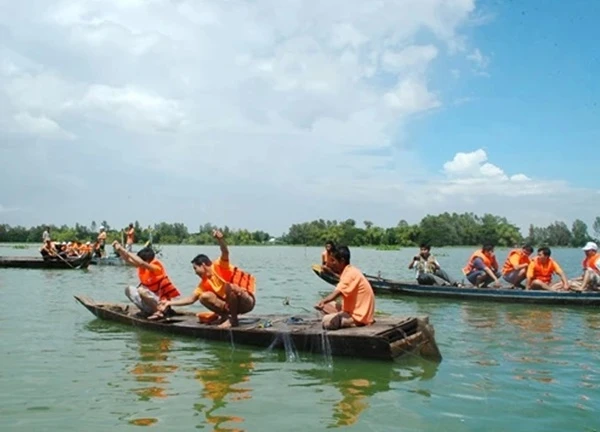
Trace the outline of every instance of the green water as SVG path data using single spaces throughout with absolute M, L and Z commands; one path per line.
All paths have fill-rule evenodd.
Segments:
M 0 269 L 0 289 L 3 307 L 0 316 L 0 431 L 137 430 L 148 425 L 156 430 L 257 431 L 316 431 L 334 428 L 362 431 L 600 431 L 600 344 L 600 319 L 595 308 L 566 308 L 382 297 L 377 299 L 376 310 L 396 314 L 429 314 L 444 360 L 438 366 L 414 357 L 390 364 L 335 357 L 330 365 L 323 356 L 300 353 L 300 358 L 292 361 L 282 352 L 249 349 L 239 346 L 145 332 L 98 320 L 72 298 L 76 294 L 85 294 L 97 300 L 124 301 L 123 287 L 136 281 L 135 270 L 123 267 L 92 267 L 87 271 L 54 271 Z M 289 296 L 291 305 L 310 308 L 331 287 L 311 273 L 310 264 L 319 262 L 319 248 L 232 247 L 232 261 L 258 275 L 258 313 L 299 312 L 282 306 L 283 299 Z M 412 278 L 406 267 L 414 249 L 397 252 L 354 249 L 353 262 L 365 272 L 400 278 Z M 216 257 L 217 247 L 164 247 L 162 259 L 176 285 L 187 295 L 198 282 L 188 261 L 202 250 Z M 467 249 L 442 249 L 438 259 L 456 278 L 471 251 Z M 582 251 L 563 249 L 553 253 L 571 277 L 578 275 Z M 33 255 L 37 249 L 24 250 L 1 246 L 0 255 Z

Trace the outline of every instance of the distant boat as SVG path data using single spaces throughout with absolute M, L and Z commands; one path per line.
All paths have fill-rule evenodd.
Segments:
M 89 265 L 93 256 L 89 253 L 80 257 L 72 258 L 56 258 L 31 257 L 0 257 L 0 267 L 7 268 L 41 269 L 86 269 Z
M 583 306 L 600 305 L 600 292 L 596 291 L 592 292 L 561 292 L 538 290 L 528 290 L 501 288 L 485 288 L 426 285 L 421 285 L 409 282 L 396 281 L 365 274 L 376 294 L 386 294 L 402 296 L 413 296 L 467 300 L 487 301 L 511 303 L 536 304 L 548 304 L 572 306 Z M 328 271 L 323 271 L 321 265 L 312 265 L 313 272 L 323 280 L 333 285 L 337 284 L 340 278 Z

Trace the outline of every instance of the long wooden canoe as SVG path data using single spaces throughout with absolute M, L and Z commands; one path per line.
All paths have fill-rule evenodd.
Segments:
M 87 269 L 93 256 L 89 253 L 77 258 L 69 258 L 61 259 L 59 258 L 45 259 L 41 257 L 0 257 L 0 267 L 5 267 L 35 269 Z
M 583 306 L 600 305 L 600 292 L 563 292 L 498 288 L 483 288 L 423 285 L 407 282 L 391 280 L 365 274 L 376 294 L 387 294 L 468 300 L 487 301 L 530 304 L 548 304 L 574 306 Z M 313 265 L 312 269 L 315 274 L 328 283 L 336 285 L 339 280 L 337 276 L 327 271 L 322 271 L 321 265 Z
M 133 304 L 108 303 L 97 303 L 92 299 L 82 295 L 74 298 L 100 319 L 113 321 L 145 329 L 200 338 L 270 348 L 282 348 L 291 340 L 298 351 L 318 353 L 326 353 L 328 342 L 332 356 L 344 356 L 384 360 L 390 360 L 410 354 L 420 356 L 436 362 L 441 361 L 441 355 L 434 337 L 434 330 L 427 317 L 395 317 L 377 318 L 376 323 L 370 326 L 349 328 L 326 332 L 322 329 L 321 320 L 315 317 L 293 315 L 245 315 L 240 317 L 239 326 L 232 329 L 222 329 L 217 326 L 199 323 L 195 313 L 179 311 L 172 317 L 156 321 L 145 319 Z

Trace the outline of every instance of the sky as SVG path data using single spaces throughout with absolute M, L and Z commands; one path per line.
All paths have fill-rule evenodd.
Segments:
M 600 51 L 597 47 L 600 2 L 574 1 L 375 0 L 371 1 L 261 0 L 92 0 L 88 1 L 0 0 L 0 223 L 20 225 L 92 223 L 104 220 L 117 228 L 137 219 L 143 226 L 163 221 L 184 223 L 193 231 L 205 223 L 283 234 L 291 224 L 317 219 L 371 221 L 380 226 L 394 226 L 402 219 L 414 224 L 426 215 L 447 212 L 494 213 L 522 227 L 580 218 L 590 225 L 599 211 L 600 185 L 597 150 L 600 139 Z

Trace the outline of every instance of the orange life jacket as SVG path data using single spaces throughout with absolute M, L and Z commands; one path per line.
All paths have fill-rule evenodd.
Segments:
M 237 267 L 229 265 L 228 268 L 224 268 L 220 263 L 213 262 L 211 269 L 213 273 L 217 277 L 223 282 L 238 286 L 253 295 L 254 295 L 256 282 L 255 277 L 251 274 L 244 271 Z M 203 291 L 208 292 L 206 291 L 214 292 L 218 297 L 223 299 L 223 297 L 213 286 L 209 278 L 205 278 L 200 284 Z
M 552 258 L 549 258 L 546 265 L 542 264 L 537 257 L 532 260 L 530 265 L 533 265 L 533 275 L 532 279 L 537 279 L 547 284 L 551 284 L 553 273 L 555 272 L 556 268 L 555 264 Z
M 150 265 L 160 267 L 160 272 L 154 272 L 148 269 L 142 267 L 138 267 L 138 276 L 141 283 L 143 285 L 158 296 L 162 300 L 164 299 L 169 300 L 180 295 L 180 293 L 170 280 L 163 265 L 156 257 L 155 259 L 150 262 Z
M 519 265 L 524 264 L 530 264 L 530 257 L 524 253 L 523 249 L 512 249 L 509 253 L 505 262 L 503 266 L 502 273 L 504 275 L 509 273 L 515 269 L 513 265 L 510 260 L 513 255 L 518 254 L 519 256 Z
M 598 274 L 600 274 L 600 270 L 598 268 L 598 261 L 600 261 L 600 254 L 598 253 L 586 258 L 584 261 L 584 269 L 590 269 L 597 273 Z
M 494 271 L 498 269 L 498 265 L 497 261 L 495 257 L 491 258 L 484 254 L 481 250 L 476 250 L 471 256 L 468 261 L 466 266 L 463 269 L 463 273 L 466 275 L 470 274 L 475 268 L 473 263 L 476 258 L 481 258 L 484 263 L 484 265 L 490 268 Z

